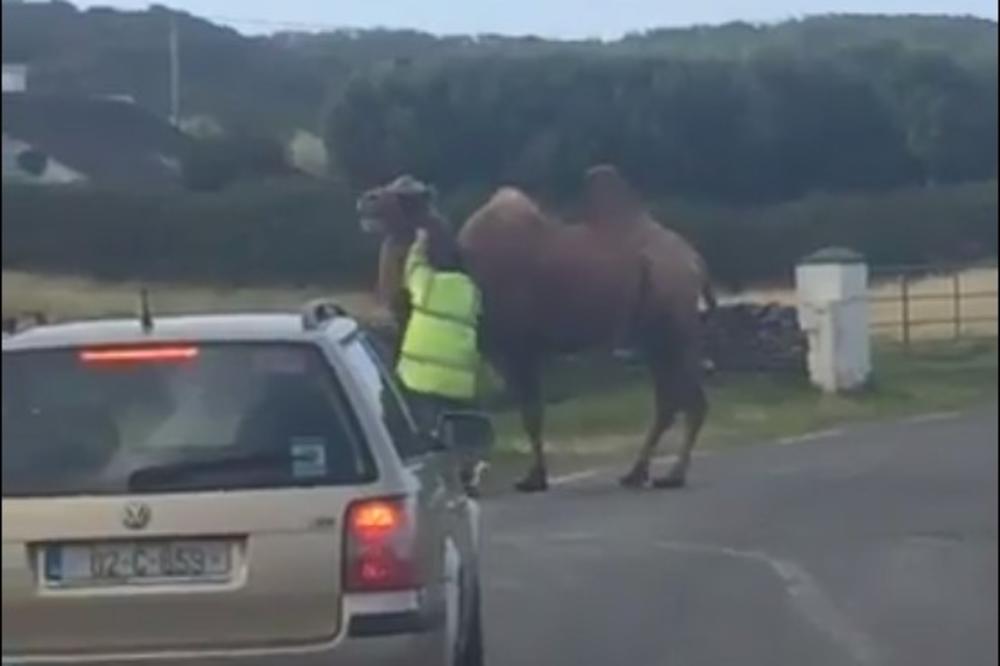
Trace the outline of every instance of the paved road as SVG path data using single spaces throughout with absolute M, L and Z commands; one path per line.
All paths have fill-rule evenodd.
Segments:
M 563 486 L 545 496 L 506 496 L 485 505 L 488 534 L 485 589 L 488 666 L 946 666 L 991 666 L 997 663 L 997 412 L 995 408 L 965 415 L 852 428 L 811 441 L 751 448 L 698 460 L 689 490 L 626 492 L 602 476 Z

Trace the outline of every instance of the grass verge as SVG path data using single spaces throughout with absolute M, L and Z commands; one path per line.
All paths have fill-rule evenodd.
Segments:
M 825 395 L 811 388 L 805 378 L 788 376 L 740 375 L 713 378 L 709 386 L 711 412 L 698 447 L 702 449 L 721 449 L 803 434 L 851 422 L 879 420 L 988 403 L 997 399 L 997 343 L 994 339 L 918 344 L 905 353 L 900 346 L 885 342 L 874 349 L 874 377 L 870 387 L 852 395 Z M 547 378 L 550 388 L 547 415 L 547 441 L 555 473 L 564 473 L 592 465 L 621 461 L 623 466 L 634 454 L 651 415 L 651 393 L 642 368 L 620 366 L 608 361 L 574 361 L 552 368 Z M 522 468 L 528 451 L 515 411 L 509 405 L 495 411 L 500 443 L 495 457 L 497 472 L 504 476 L 505 467 Z M 660 453 L 667 453 L 678 435 L 676 431 L 661 446 Z
M 825 396 L 810 388 L 803 377 L 749 375 L 717 377 L 709 384 L 711 411 L 699 448 L 722 448 L 805 433 L 850 421 L 873 420 L 995 401 L 997 394 L 997 343 L 995 339 L 919 343 L 907 354 L 890 342 L 879 343 L 874 354 L 875 377 L 870 389 L 851 396 Z M 607 359 L 562 361 L 550 369 L 546 382 L 548 396 L 547 437 L 556 472 L 632 457 L 651 415 L 650 389 L 644 369 Z M 2 273 L 4 315 L 39 309 L 61 318 L 135 313 L 139 285 L 8 271 Z M 242 289 L 193 285 L 150 284 L 155 311 L 173 312 L 288 309 L 332 290 L 319 287 L 286 287 Z M 521 470 L 527 450 L 516 414 L 509 405 L 494 409 L 500 437 L 496 468 Z M 367 294 L 337 292 L 337 296 L 353 313 L 377 320 L 377 308 Z M 996 269 L 963 275 L 963 286 L 995 285 Z M 783 302 L 791 297 L 789 291 L 743 294 L 747 300 Z M 926 280 L 928 293 L 942 291 L 948 285 Z M 996 314 L 994 298 L 988 310 L 974 314 Z M 918 292 L 926 287 L 921 283 L 913 287 Z M 672 439 L 660 448 L 666 452 Z

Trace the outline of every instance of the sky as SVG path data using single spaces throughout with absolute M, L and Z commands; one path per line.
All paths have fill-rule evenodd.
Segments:
M 616 38 L 627 32 L 657 27 L 723 23 L 728 21 L 771 22 L 823 13 L 908 13 L 970 15 L 997 19 L 997 0 L 695 0 L 492 0 L 261 0 L 159 0 L 162 4 L 227 24 L 245 33 L 261 33 L 287 29 L 369 28 L 374 27 L 411 28 L 442 34 L 530 34 L 559 38 Z M 80 0 L 74 4 L 84 7 L 109 5 L 124 9 L 143 9 L 150 4 L 141 0 Z

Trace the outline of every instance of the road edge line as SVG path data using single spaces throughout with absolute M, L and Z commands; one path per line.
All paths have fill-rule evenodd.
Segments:
M 775 445 L 784 446 L 832 438 L 842 436 L 847 430 L 842 427 L 809 432 L 804 434 L 791 436 L 780 438 L 774 441 Z
M 953 411 L 947 411 L 933 412 L 911 416 L 901 420 L 900 423 L 914 425 L 948 421 L 959 419 L 963 414 L 961 411 L 955 410 Z

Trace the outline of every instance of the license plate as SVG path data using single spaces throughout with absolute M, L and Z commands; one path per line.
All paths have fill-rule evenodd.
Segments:
M 220 540 L 171 540 L 142 542 L 113 542 L 51 546 L 45 549 L 44 562 L 46 582 L 57 586 L 79 585 L 149 584 L 180 581 L 211 582 L 228 580 L 231 572 L 232 543 Z

